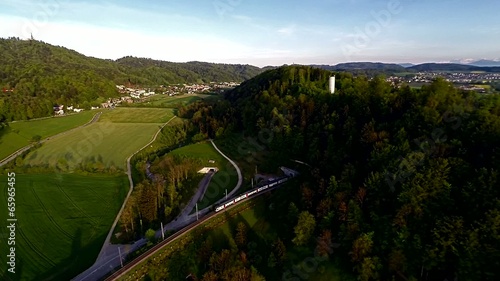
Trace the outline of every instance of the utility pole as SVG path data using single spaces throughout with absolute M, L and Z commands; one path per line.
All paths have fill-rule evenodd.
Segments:
M 227 201 L 227 189 L 225 189 L 225 195 L 226 193 L 225 198 Z
M 161 221 L 161 228 L 162 240 L 166 239 L 164 237 L 164 231 L 163 224 Z
M 118 250 L 120 259 L 121 267 L 123 267 L 123 263 L 121 253 L 120 247 L 118 247 Z
M 198 214 L 198 210 L 197 203 L 196 204 L 196 208 L 197 222 L 199 218 Z
M 252 190 L 254 186 L 253 177 L 251 180 L 251 184 L 252 188 Z

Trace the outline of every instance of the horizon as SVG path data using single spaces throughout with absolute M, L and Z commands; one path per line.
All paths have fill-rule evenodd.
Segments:
M 128 56 L 175 62 L 201 61 L 214 63 L 247 64 L 260 67 L 296 64 L 308 65 L 315 64 L 332 65 L 351 62 L 376 62 L 400 64 L 445 63 L 467 64 L 473 61 L 486 60 L 499 61 L 499 55 L 495 47 L 500 45 L 500 31 L 495 11 L 500 7 L 500 3 L 491 0 L 478 3 L 471 1 L 448 0 L 438 3 L 428 1 L 400 0 L 369 1 L 365 0 L 325 0 L 307 5 L 295 0 L 284 4 L 279 1 L 265 2 L 251 2 L 240 0 L 216 0 L 209 2 L 184 3 L 177 0 L 161 3 L 150 1 L 143 3 L 108 1 L 80 1 L 72 2 L 57 0 L 42 1 L 30 0 L 5 0 L 0 6 L 0 14 L 6 24 L 0 25 L 0 37 L 16 37 L 27 40 L 33 35 L 34 39 L 73 50 L 90 57 L 114 60 Z M 462 17 L 468 17 L 468 22 L 463 22 Z

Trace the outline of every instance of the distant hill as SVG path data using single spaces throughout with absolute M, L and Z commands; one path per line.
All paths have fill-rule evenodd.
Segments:
M 254 66 L 237 64 L 220 64 L 194 61 L 185 63 L 177 63 L 165 61 L 155 60 L 147 58 L 138 58 L 129 56 L 117 60 L 116 63 L 121 66 L 128 67 L 128 71 L 138 78 L 143 83 L 150 83 L 155 85 L 172 83 L 201 82 L 227 82 L 231 81 L 240 82 L 249 79 L 262 72 L 260 68 Z
M 468 65 L 470 65 L 482 67 L 500 67 L 500 60 L 486 60 L 482 59 L 484 60 L 480 60 L 468 63 Z
M 339 71 L 350 72 L 354 74 L 362 74 L 370 76 L 381 74 L 391 75 L 404 72 L 441 71 L 458 71 L 456 72 L 465 71 L 475 71 L 496 72 L 500 72 L 500 67 L 494 66 L 476 66 L 468 64 L 444 63 L 427 63 L 415 65 L 408 63 L 401 64 L 383 63 L 361 62 L 354 62 L 350 63 L 343 63 L 335 65 L 312 65 L 310 66 L 332 71 Z M 489 64 L 489 61 L 484 61 L 483 64 Z
M 406 68 L 410 67 L 415 66 L 415 64 L 409 63 L 401 63 L 398 65 L 400 65 Z
M 408 69 L 416 71 L 475 71 L 496 72 L 500 72 L 500 67 L 483 67 L 468 65 L 461 64 L 443 63 L 424 63 L 426 64 L 421 64 L 410 67 Z
M 128 57 L 122 58 L 115 61 L 88 57 L 73 50 L 34 40 L 23 40 L 16 38 L 0 39 L 0 121 L 22 120 L 53 115 L 53 104 L 71 104 L 84 108 L 99 104 L 108 98 L 118 96 L 115 84 L 130 84 L 148 87 L 176 83 L 214 82 L 242 82 L 264 71 L 256 66 L 244 65 L 220 64 L 200 62 L 176 63 L 142 58 Z

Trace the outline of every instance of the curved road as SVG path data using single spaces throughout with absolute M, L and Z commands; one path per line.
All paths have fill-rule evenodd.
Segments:
M 216 216 L 224 214 L 228 210 L 233 208 L 239 204 L 245 201 L 249 200 L 253 200 L 263 195 L 280 187 L 281 184 L 267 189 L 259 193 L 252 197 L 243 199 L 237 204 L 234 204 L 230 206 L 223 211 L 217 212 L 218 213 L 213 212 L 197 221 L 190 224 L 181 229 L 177 232 L 163 241 L 160 242 L 144 253 L 127 264 L 123 267 L 119 269 L 112 269 L 113 273 L 104 280 L 106 281 L 111 280 L 115 280 L 122 277 L 135 267 L 138 264 L 147 259 L 171 243 L 188 233 L 199 225 L 203 223 Z M 244 211 L 240 210 L 239 212 Z
M 94 280 L 98 280 L 121 265 L 120 258 L 123 260 L 128 254 L 144 246 L 148 242 L 144 238 L 134 242 L 134 244 L 118 245 L 109 243 L 110 238 L 127 200 L 132 192 L 133 186 L 130 170 L 130 159 L 135 153 L 127 159 L 128 173 L 131 187 L 119 213 L 109 233 L 105 243 L 94 265 L 74 278 L 73 281 Z M 156 237 L 161 237 L 161 233 L 170 230 L 179 230 L 185 228 L 195 222 L 197 218 L 195 213 L 189 215 L 195 205 L 204 194 L 214 173 L 208 173 L 199 184 L 197 192 L 175 220 L 168 223 L 161 229 L 156 232 Z M 238 191 L 242 184 L 243 180 L 241 171 L 234 161 L 229 158 L 220 151 L 212 140 L 210 140 L 215 149 L 235 167 L 238 177 L 238 181 L 236 187 L 228 194 L 228 198 Z M 211 206 L 199 211 L 200 221 L 202 217 L 211 211 Z M 224 197 L 216 203 L 224 201 Z M 141 150 L 149 145 L 148 143 Z M 154 138 L 159 134 L 157 133 Z M 170 119 L 167 123 L 171 121 Z
M 91 120 L 85 124 L 66 131 L 46 138 L 38 142 L 39 143 L 41 144 L 55 137 L 66 134 L 69 132 L 82 128 L 91 124 L 97 122 L 102 112 L 100 112 L 95 114 Z M 24 152 L 30 149 L 34 146 L 34 144 L 30 144 L 18 150 L 0 161 L 0 166 L 2 166 L 13 160 L 23 153 Z
M 131 158 L 139 152 L 153 143 L 163 128 L 174 119 L 177 117 L 174 116 L 162 125 L 153 137 L 151 141 L 138 150 L 128 157 L 126 161 L 127 165 L 127 173 L 130 185 L 129 190 L 119 212 L 116 217 L 108 234 L 99 254 L 96 263 L 98 263 L 100 258 L 104 255 L 106 251 L 112 244 L 110 243 L 111 237 L 118 221 L 119 221 L 120 217 L 127 202 L 133 190 L 134 185 L 131 172 L 131 166 L 130 162 Z M 116 249 L 113 249 L 113 253 L 117 251 Z

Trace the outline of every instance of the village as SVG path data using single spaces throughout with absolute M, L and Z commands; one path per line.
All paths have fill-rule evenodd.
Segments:
M 112 98 L 102 103 L 98 106 L 94 105 L 89 108 L 92 110 L 101 108 L 112 109 L 121 104 L 142 102 L 148 97 L 159 94 L 164 95 L 173 96 L 187 94 L 212 93 L 223 93 L 225 90 L 233 88 L 240 84 L 236 82 L 211 82 L 207 84 L 175 84 L 166 86 L 162 85 L 156 88 L 146 88 L 121 85 L 116 85 L 117 90 L 122 96 L 118 98 Z M 77 107 L 73 105 L 66 106 L 64 105 L 55 105 L 53 108 L 55 115 L 64 115 L 70 113 L 78 113 L 86 109 Z
M 440 77 L 453 84 L 458 88 L 462 90 L 473 91 L 480 93 L 487 93 L 493 83 L 498 83 L 500 80 L 500 73 L 491 73 L 483 72 L 479 73 L 471 72 L 421 72 L 413 74 L 408 74 L 403 77 L 401 76 L 390 76 L 385 80 L 391 83 L 391 85 L 396 86 L 402 85 L 404 83 L 412 86 L 415 85 L 421 86 L 422 85 L 429 84 L 437 78 Z

